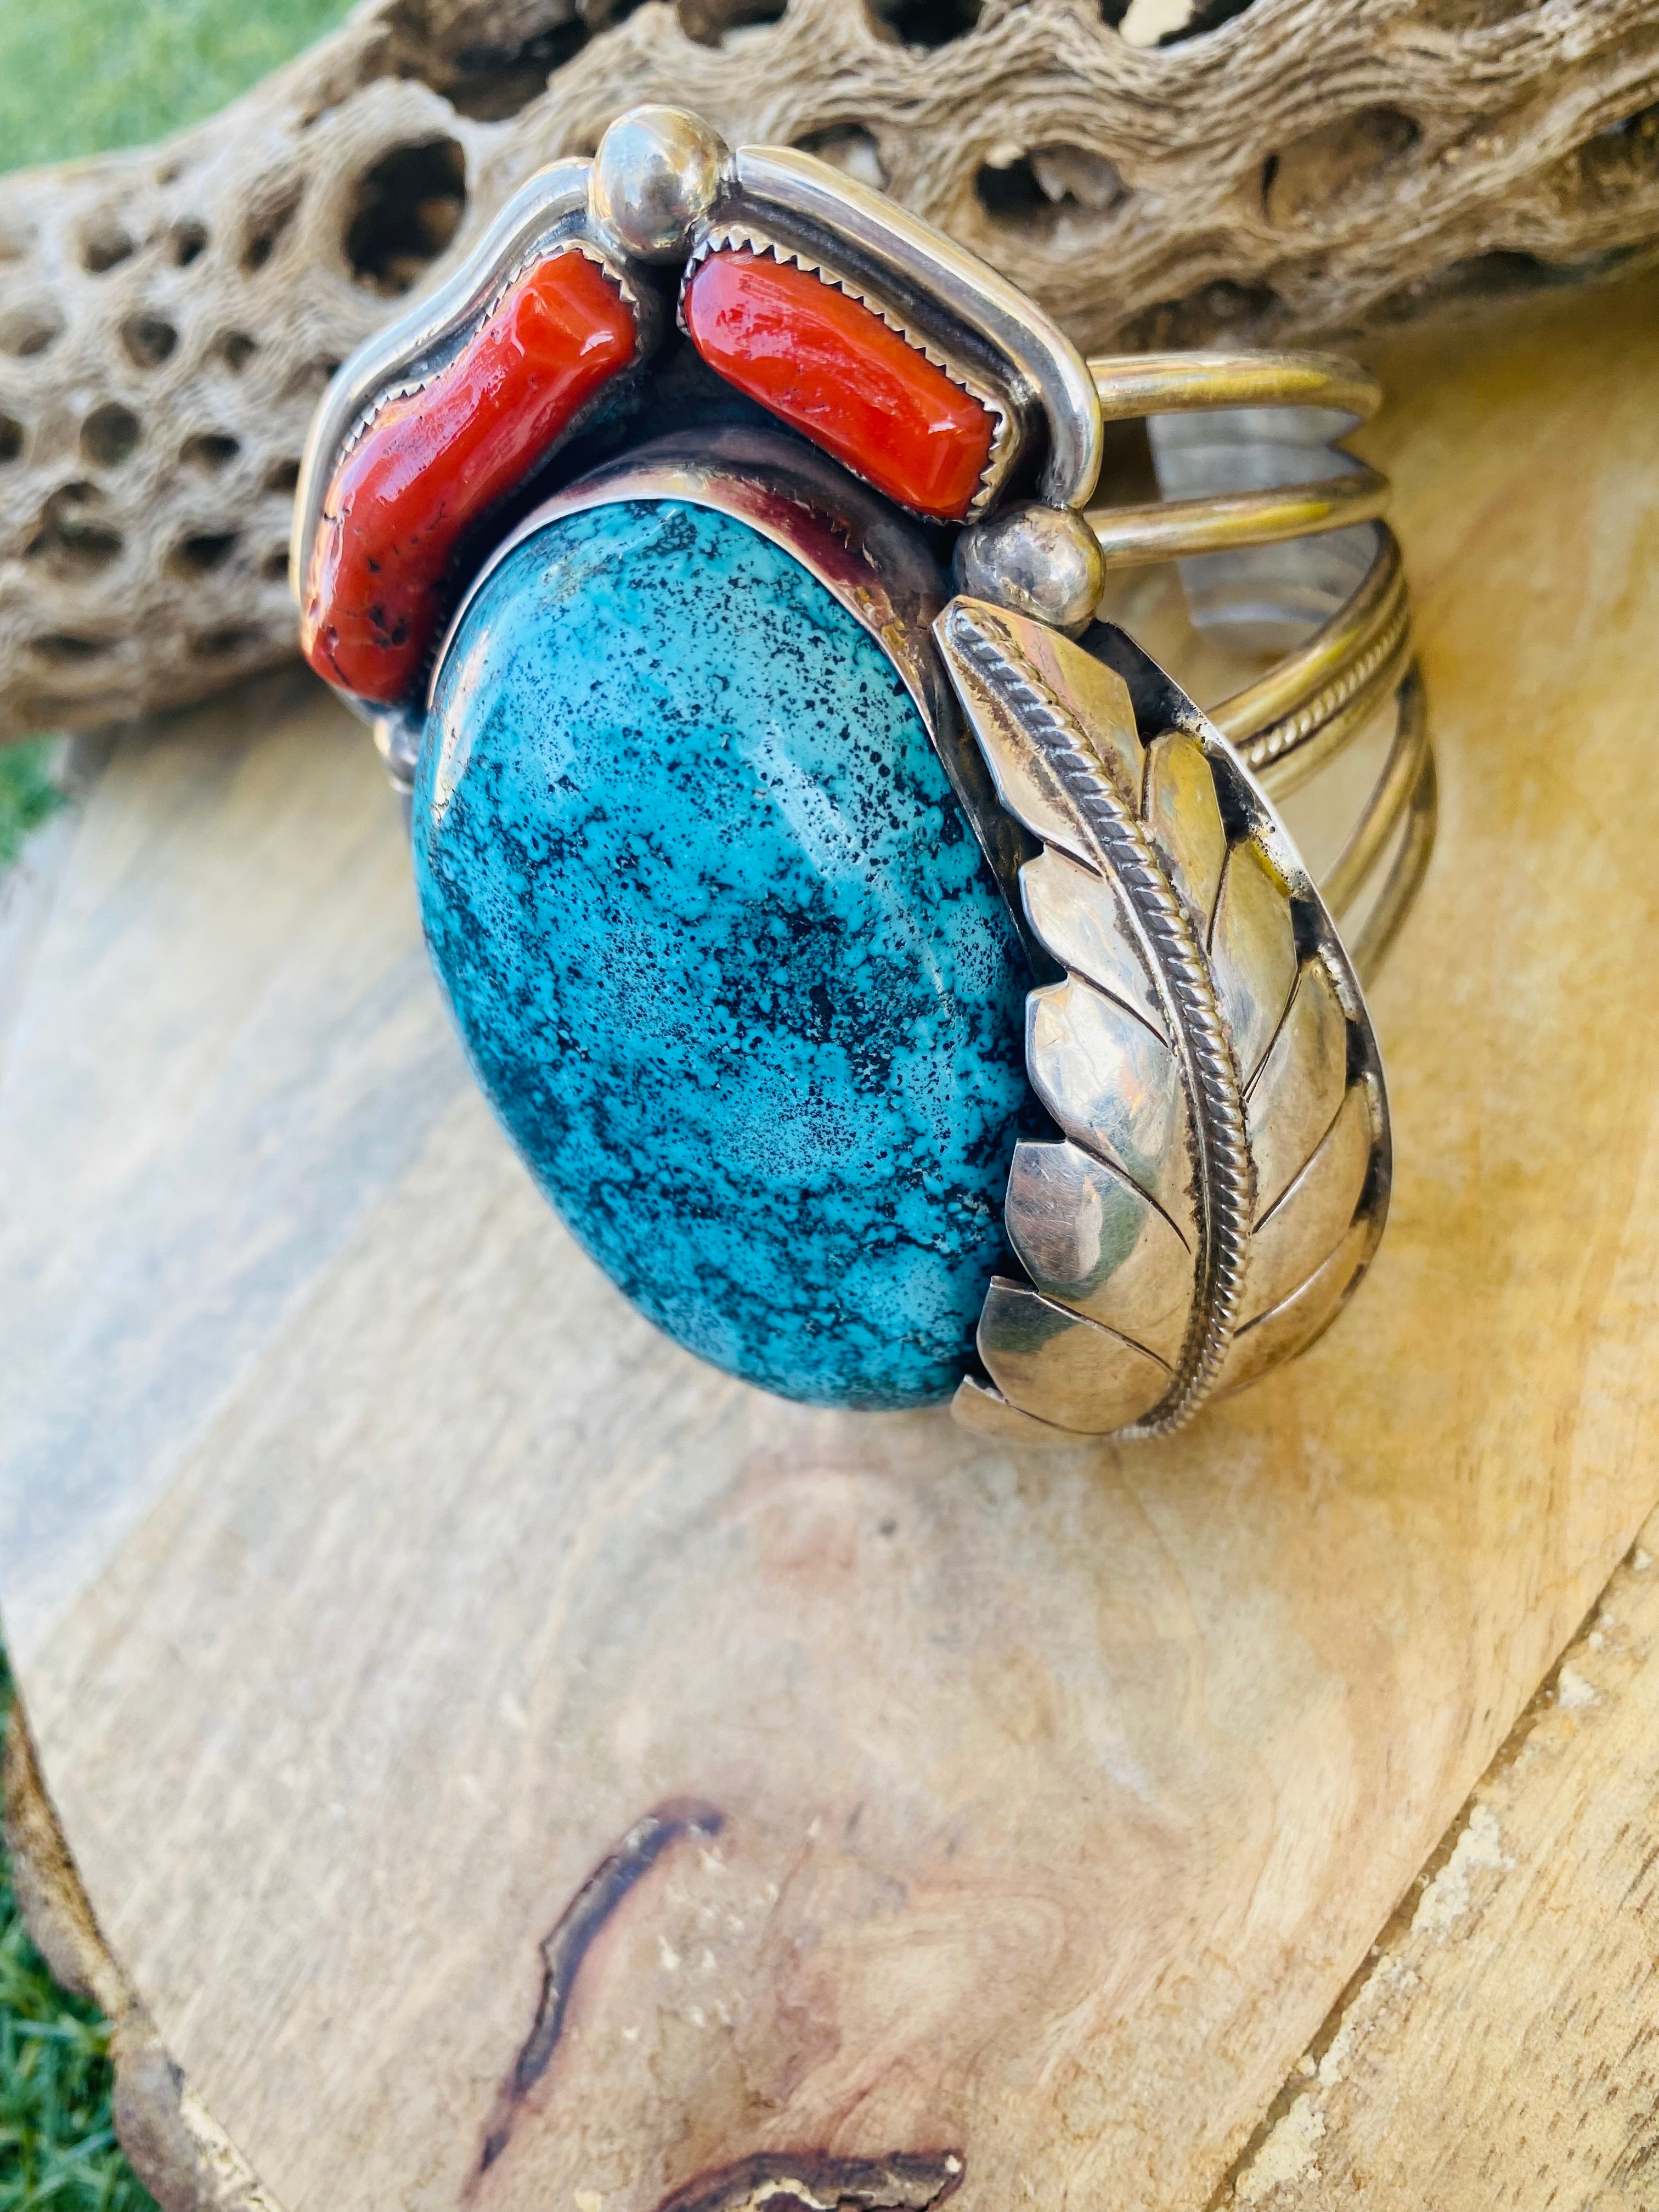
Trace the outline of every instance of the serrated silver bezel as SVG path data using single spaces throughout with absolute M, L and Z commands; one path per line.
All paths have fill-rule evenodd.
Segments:
M 744 252 L 802 270 L 869 310 L 902 342 L 984 408 L 993 420 L 991 451 L 963 520 L 975 521 L 987 511 L 1004 486 L 1023 441 L 1021 420 L 1011 394 L 998 388 L 900 314 L 890 299 L 854 277 L 821 253 L 777 237 L 749 222 L 728 220 L 715 223 L 703 233 L 684 264 L 676 308 L 678 328 L 685 330 L 684 309 L 686 290 L 698 268 L 718 252 Z

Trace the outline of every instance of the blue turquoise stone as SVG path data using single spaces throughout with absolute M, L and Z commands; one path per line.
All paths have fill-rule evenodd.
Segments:
M 988 1280 L 1002 1261 L 1001 1201 L 1026 1091 L 1022 1047 L 1025 974 L 1018 939 L 914 705 L 883 649 L 800 562 L 741 521 L 675 500 L 635 500 L 556 520 L 517 548 L 490 576 L 465 617 L 441 673 L 423 744 L 413 806 L 415 872 L 434 964 L 479 1080 L 535 1179 L 590 1255 L 653 1321 L 700 1356 L 769 1390 L 822 1405 L 920 1407 L 948 1396 L 963 1370 Z

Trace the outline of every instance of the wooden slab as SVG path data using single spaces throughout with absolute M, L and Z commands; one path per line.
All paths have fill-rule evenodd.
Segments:
M 1397 1201 L 1389 1243 L 1364 1299 L 1307 1361 L 1168 1445 L 1030 1457 L 966 1438 L 943 1417 L 836 1418 L 787 1408 L 702 1371 L 629 1315 L 541 1208 L 469 1087 L 423 967 L 396 817 L 362 740 L 297 683 L 123 746 L 88 808 L 42 937 L 0 1097 L 0 1282 L 11 1395 L 0 1471 L 0 1599 L 48 1782 L 106 1937 L 197 2094 L 288 2211 L 395 2204 L 645 2212 L 676 2191 L 712 2205 L 757 2203 L 776 2179 L 870 2205 L 1200 2207 L 1231 2166 L 1658 1494 L 1659 1213 L 1656 712 L 1659 323 L 1652 289 L 1401 344 L 1385 364 L 1399 394 L 1371 442 L 1396 475 L 1441 747 L 1444 832 L 1428 894 L 1375 999 L 1396 1102 Z
M 1659 1516 L 1655 1515 L 1401 1908 L 1351 1994 L 1297 2066 L 1235 2182 L 1234 2201 L 1277 2212 L 1310 2212 L 1360 2199 L 1369 2212 L 1462 2212 L 1464 2207 L 1553 2205 L 1581 2212 L 1648 2212 L 1659 2200 L 1659 1999 L 1655 1991 L 1656 1922 L 1659 1922 Z

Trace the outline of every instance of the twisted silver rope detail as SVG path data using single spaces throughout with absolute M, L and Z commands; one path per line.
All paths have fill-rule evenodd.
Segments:
M 1207 1396 L 1233 1338 L 1242 1303 L 1253 1224 L 1255 1179 L 1243 1113 L 1241 1082 L 1209 969 L 1182 907 L 1139 818 L 1119 795 L 1080 726 L 1044 685 L 1010 639 L 997 640 L 959 612 L 951 620 L 955 640 L 992 690 L 1043 746 L 1109 872 L 1122 887 L 1146 932 L 1171 1012 L 1199 1139 L 1201 1243 L 1194 1307 L 1170 1389 L 1154 1408 L 1124 1433 L 1139 1437 L 1170 1434 L 1188 1422 Z
M 1401 589 L 1393 611 L 1377 637 L 1341 676 L 1332 680 L 1303 706 L 1238 746 L 1248 768 L 1256 775 L 1300 749 L 1370 684 L 1401 648 L 1411 628 L 1411 613 Z

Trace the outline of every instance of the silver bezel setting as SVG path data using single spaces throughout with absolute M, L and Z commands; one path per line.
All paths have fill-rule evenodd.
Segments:
M 438 647 L 423 705 L 428 711 L 441 669 L 471 609 L 493 574 L 520 547 L 561 517 L 631 500 L 677 500 L 732 515 L 788 552 L 843 605 L 884 649 L 907 688 L 1013 915 L 1024 933 L 1015 878 L 1030 843 L 999 804 L 981 752 L 965 727 L 939 657 L 932 627 L 948 595 L 948 582 L 923 537 L 904 514 L 812 447 L 781 431 L 731 426 L 715 430 L 673 434 L 631 449 L 552 495 L 531 512 L 496 545 L 468 586 Z
M 787 149 L 744 149 L 730 156 L 700 125 L 694 135 L 700 161 L 716 160 L 720 187 L 706 213 L 686 222 L 683 240 L 660 258 L 694 266 L 710 252 L 740 245 L 805 268 L 865 305 L 993 415 L 993 453 L 965 520 L 976 521 L 996 508 L 1031 425 L 1044 422 L 1048 447 L 1041 485 L 1044 502 L 1079 511 L 1094 491 L 1102 447 L 1100 404 L 1086 365 L 1060 331 L 1011 285 L 929 227 L 824 163 Z M 596 161 L 570 159 L 550 165 L 522 185 L 453 276 L 360 348 L 335 375 L 314 416 L 302 458 L 290 544 L 289 584 L 300 599 L 331 476 L 356 442 L 393 399 L 416 395 L 528 269 L 564 251 L 580 250 L 614 283 L 636 319 L 635 369 L 661 343 L 666 316 L 657 267 L 622 250 L 595 201 Z M 387 708 L 342 693 L 371 724 L 388 720 Z M 561 444 L 577 433 L 585 417 L 567 427 Z
M 737 217 L 787 233 L 799 226 L 854 252 L 903 291 L 915 291 L 978 337 L 1008 368 L 1014 398 L 1042 414 L 1049 445 L 1039 489 L 1046 504 L 1082 508 L 1093 495 L 1102 464 L 1103 433 L 1099 398 L 1086 363 L 1057 326 L 1005 278 L 939 232 L 844 173 L 793 149 L 741 148 L 735 155 L 735 202 L 715 219 Z
M 890 331 L 988 412 L 994 425 L 990 453 L 963 522 L 977 520 L 998 496 L 1019 453 L 1022 427 L 1012 398 L 923 334 L 912 321 L 902 318 L 886 301 L 815 252 L 771 237 L 745 222 L 721 222 L 705 231 L 686 260 L 679 289 L 677 318 L 684 331 L 685 292 L 696 270 L 715 254 L 741 252 L 799 269 L 868 309 Z

